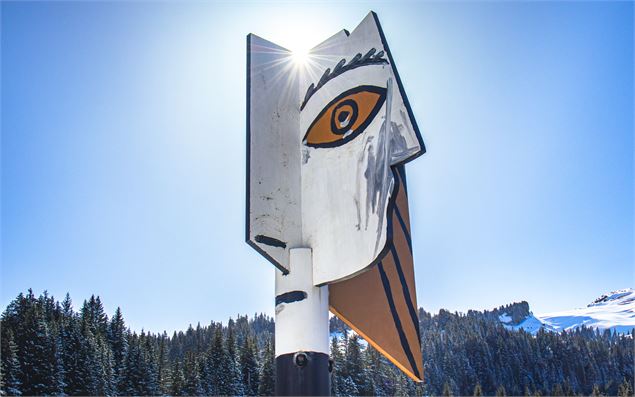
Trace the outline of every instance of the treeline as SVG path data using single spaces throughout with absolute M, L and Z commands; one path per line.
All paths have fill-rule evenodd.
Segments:
M 0 394 L 5 395 L 273 395 L 275 375 L 273 338 L 274 320 L 265 315 L 241 316 L 225 324 L 213 322 L 205 326 L 199 325 L 171 335 L 129 331 L 119 308 L 110 319 L 105 313 L 99 297 L 90 297 L 76 313 L 69 295 L 60 303 L 46 293 L 37 297 L 30 290 L 10 303 L 0 318 L 1 372 Z M 625 336 L 585 329 L 561 334 L 542 332 L 535 336 L 522 332 L 509 331 L 493 319 L 498 312 L 470 312 L 466 315 L 441 311 L 437 316 L 419 310 L 426 382 L 416 385 L 336 318 L 331 320 L 331 355 L 334 361 L 331 386 L 333 396 L 375 395 L 579 395 L 633 395 L 633 334 Z M 529 307 L 522 303 L 501 308 L 519 318 Z
M 588 328 L 581 328 L 574 331 L 558 333 L 540 330 L 535 336 L 522 330 L 518 331 L 508 330 L 497 320 L 499 313 L 470 311 L 465 315 L 442 310 L 435 316 L 420 309 L 419 313 L 427 390 L 430 394 L 443 394 L 470 395 L 480 393 L 487 395 L 550 395 L 554 396 L 573 395 L 633 395 L 634 357 L 633 331 L 630 335 L 620 335 L 607 330 L 602 332 Z M 505 312 L 512 313 L 524 310 L 525 302 Z

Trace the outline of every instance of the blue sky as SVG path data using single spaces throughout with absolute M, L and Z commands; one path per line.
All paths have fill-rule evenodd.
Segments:
M 245 35 L 252 32 L 289 48 L 310 47 L 343 28 L 352 29 L 372 9 L 378 13 L 429 152 L 407 165 L 419 305 L 430 311 L 481 309 L 526 299 L 536 313 L 582 306 L 605 291 L 634 286 L 633 269 L 633 6 L 632 2 L 424 3 L 238 3 L 116 2 L 112 3 L 2 2 L 2 234 L 1 305 L 28 288 L 62 297 L 68 290 L 78 305 L 92 293 L 100 295 L 110 314 L 120 305 L 129 326 L 157 331 L 183 329 L 190 323 L 224 320 L 239 313 L 273 312 L 273 266 L 244 243 Z

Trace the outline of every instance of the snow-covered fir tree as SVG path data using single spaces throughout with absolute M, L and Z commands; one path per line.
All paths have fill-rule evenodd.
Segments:
M 1 347 L 0 353 L 1 377 L 0 377 L 2 384 L 0 388 L 0 393 L 3 395 L 16 396 L 21 395 L 21 384 L 19 379 L 20 369 L 20 364 L 18 358 L 18 349 L 14 339 L 12 330 L 7 330 L 0 341 Z
M 240 350 L 240 367 L 242 375 L 242 382 L 244 386 L 244 394 L 248 396 L 254 396 L 258 395 L 259 377 L 260 377 L 258 365 L 258 354 L 255 341 L 249 333 L 243 340 Z
M 262 360 L 260 374 L 260 379 L 258 391 L 258 395 L 263 396 L 273 396 L 275 393 L 275 362 L 274 364 L 275 356 L 274 349 L 272 341 L 266 342 L 262 356 Z

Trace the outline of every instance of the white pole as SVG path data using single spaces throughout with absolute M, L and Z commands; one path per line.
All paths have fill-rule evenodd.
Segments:
M 290 268 L 287 276 L 276 270 L 275 291 L 276 291 L 275 342 L 276 367 L 277 371 L 276 395 L 328 395 L 330 391 L 329 362 L 329 327 L 328 304 L 328 286 L 314 287 L 312 277 L 312 252 L 310 248 L 290 248 Z

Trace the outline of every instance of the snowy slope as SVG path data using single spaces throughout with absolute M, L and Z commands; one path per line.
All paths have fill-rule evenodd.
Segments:
M 499 316 L 499 319 L 507 329 L 514 330 L 516 331 L 522 329 L 527 332 L 535 335 L 541 328 L 552 331 L 554 330 L 551 326 L 546 324 L 538 318 L 531 314 L 521 322 L 517 324 L 513 324 L 510 317 L 503 315 Z
M 544 314 L 537 316 L 545 325 L 552 328 L 557 331 L 574 329 L 583 325 L 595 328 L 616 330 L 620 333 L 629 333 L 635 326 L 635 290 L 631 288 L 611 292 L 611 293 L 603 295 L 585 307 L 571 310 Z
M 585 307 L 571 310 L 542 314 L 535 316 L 531 313 L 518 323 L 514 323 L 506 312 L 500 315 L 499 319 L 506 328 L 514 330 L 523 329 L 527 332 L 535 334 L 542 328 L 549 331 L 556 331 L 571 330 L 583 326 L 594 328 L 615 330 L 620 333 L 629 333 L 635 326 L 635 289 L 628 288 L 603 295 Z

